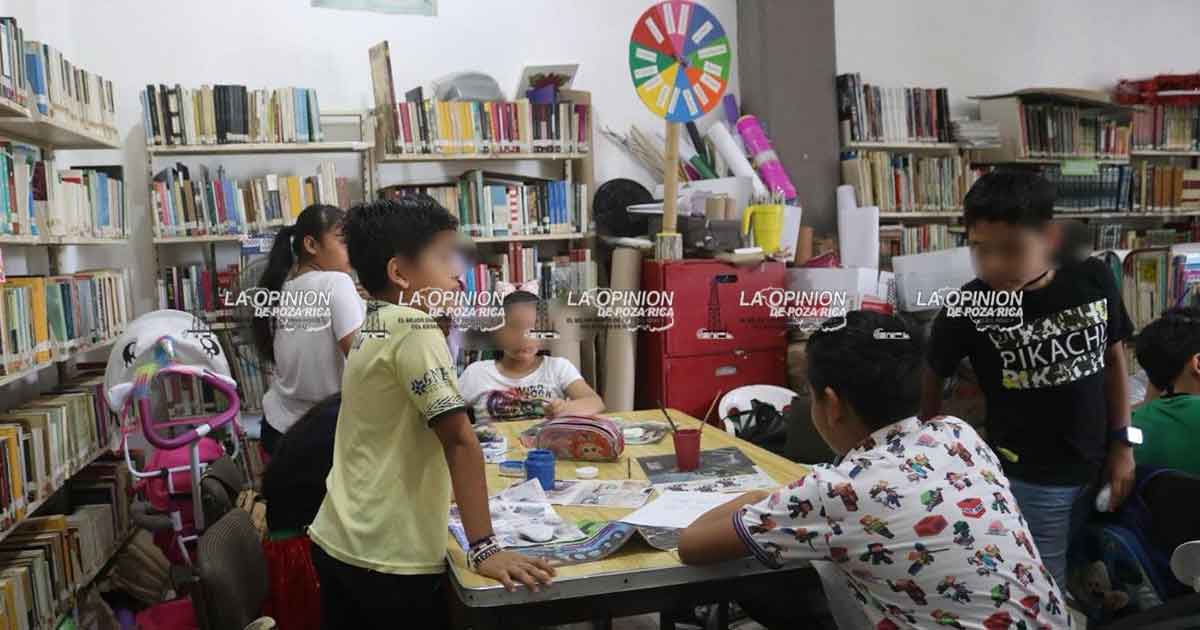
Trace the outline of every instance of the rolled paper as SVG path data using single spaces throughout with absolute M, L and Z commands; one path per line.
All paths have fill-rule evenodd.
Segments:
M 611 327 L 606 332 L 604 365 L 603 400 L 608 411 L 628 411 L 633 409 L 636 378 L 636 341 L 637 333 L 620 327 Z M 610 285 L 614 291 L 636 291 L 640 288 L 642 255 L 639 249 L 619 247 L 613 251 Z
M 813 228 L 809 226 L 800 226 L 799 233 L 794 262 L 799 266 L 813 257 Z
M 850 185 L 839 185 L 836 190 L 837 209 L 839 210 L 858 208 L 854 186 Z
M 708 197 L 705 201 L 705 215 L 708 220 L 723 220 L 725 216 L 724 214 L 725 210 L 726 197 L 721 196 Z
M 757 119 L 754 115 L 745 115 L 738 120 L 737 129 L 745 144 L 747 153 L 751 155 L 763 182 L 771 192 L 779 191 L 786 200 L 796 199 L 797 194 L 794 186 L 790 180 Z
M 706 135 L 714 142 L 717 152 L 735 176 L 751 178 L 752 187 L 755 196 L 765 198 L 768 194 L 768 190 L 743 151 L 739 147 L 729 129 L 721 121 L 710 126 Z

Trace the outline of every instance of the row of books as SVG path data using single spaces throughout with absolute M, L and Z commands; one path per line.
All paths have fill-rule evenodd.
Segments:
M 566 180 L 551 180 L 507 174 L 491 173 L 475 169 L 465 173 L 455 182 L 427 185 L 400 185 L 382 189 L 379 194 L 385 198 L 396 198 L 410 194 L 428 194 L 459 218 L 459 230 L 466 235 L 483 237 L 560 233 L 587 232 L 590 221 L 587 185 Z
M 237 382 L 242 410 L 249 412 L 261 412 L 263 397 L 269 384 L 266 366 L 260 361 L 252 340 L 246 337 L 246 329 L 218 331 L 217 336 L 222 347 L 226 349 L 233 378 Z
M 944 224 L 930 224 L 910 227 L 902 225 L 880 225 L 880 245 L 881 265 L 889 268 L 892 256 L 916 254 L 963 246 L 963 233 Z
M 0 288 L 0 333 L 0 351 L 3 355 L 4 373 L 10 374 L 68 356 L 72 351 L 114 338 L 122 332 L 130 317 L 128 278 L 126 270 L 97 270 L 57 276 L 8 276 Z
M 37 112 L 42 115 L 84 125 L 111 136 L 115 136 L 116 118 L 113 83 L 99 75 L 76 66 L 51 45 L 32 40 L 25 40 L 24 31 L 14 17 L 2 17 L 0 21 L 0 96 Z
M 963 198 L 967 189 L 964 182 L 965 164 L 961 155 L 928 156 L 911 153 L 877 151 L 843 152 L 841 163 L 843 182 L 853 186 L 860 206 L 876 206 L 883 212 L 924 211 L 952 211 L 961 209 Z
M 1192 226 L 1188 229 L 1166 228 L 1156 228 L 1137 230 L 1118 224 L 1101 224 L 1093 227 L 1095 247 L 1099 250 L 1133 250 L 1154 247 L 1166 247 L 1177 244 L 1191 242 L 1200 242 L 1200 225 Z
M 1096 109 L 1076 105 L 1037 103 L 1022 103 L 1019 110 L 1022 147 L 1022 155 L 1028 157 L 1128 158 L 1130 152 L 1131 128 L 1128 119 L 1108 115 Z
M 597 268 L 590 249 L 584 248 L 574 248 L 561 255 L 554 256 L 548 260 L 539 260 L 538 247 L 511 243 L 505 252 L 491 255 L 473 265 L 464 276 L 465 289 L 468 293 L 494 291 L 500 281 L 517 285 L 537 280 L 538 295 L 546 299 L 565 299 L 569 293 L 576 295 L 597 287 Z
M 947 88 L 885 87 L 863 83 L 860 73 L 849 73 L 836 76 L 836 87 L 838 95 L 839 127 L 842 145 L 854 142 L 953 142 Z
M 118 428 L 115 415 L 109 411 L 103 391 L 103 375 L 89 374 L 0 414 L 0 492 L 0 528 L 7 529 L 27 516 L 27 512 L 56 492 L 79 470 L 90 462 L 98 452 L 110 447 Z
M 1200 106 L 1147 105 L 1135 109 L 1133 116 L 1134 135 L 1133 142 L 1133 149 L 1191 151 L 1200 150 Z
M 150 84 L 140 93 L 147 145 L 207 145 L 237 143 L 294 143 L 323 142 L 324 136 L 316 90 L 292 87 L 269 89 L 249 89 L 243 85 L 203 85 L 199 88 L 170 87 L 160 84 L 157 88 Z
M 420 87 L 407 94 L 408 100 L 395 103 L 391 113 L 394 136 L 387 138 L 389 152 L 405 154 L 446 154 L 559 153 L 585 153 L 589 150 L 591 117 L 590 105 L 564 100 L 550 104 L 537 104 L 523 98 L 515 101 L 441 101 L 423 98 Z
M 1064 173 L 1061 165 L 1051 164 L 1042 169 L 1042 176 L 1056 186 L 1056 208 L 1068 211 L 1092 211 L 1115 212 L 1129 211 L 1131 207 L 1132 168 L 1125 164 L 1098 164 L 1095 174 L 1077 175 Z
M 126 209 L 121 167 L 84 167 L 59 170 L 53 160 L 46 160 L 38 147 L 16 141 L 0 138 L 0 234 L 38 236 L 36 235 L 123 238 L 126 232 Z
M 1183 301 L 1197 288 L 1193 285 L 1200 284 L 1200 253 L 1175 246 L 1165 246 L 1152 249 L 1136 250 L 1127 254 L 1123 262 L 1124 277 L 1121 286 L 1126 309 L 1138 330 L 1161 315 L 1163 311 Z
M 303 209 L 315 203 L 319 203 L 348 208 L 350 203 L 347 179 L 337 177 L 334 161 L 326 160 L 320 162 L 314 175 L 306 176 L 271 174 L 240 180 L 229 177 L 223 166 L 217 167 L 214 178 L 206 165 L 200 165 L 194 174 L 187 165 L 179 163 L 164 169 L 154 176 L 152 200 L 155 220 L 155 233 L 159 236 L 175 236 L 247 233 L 292 224 Z
M 193 264 L 180 266 L 164 266 L 158 271 L 157 282 L 158 308 L 179 310 L 190 313 L 211 313 L 225 310 L 225 296 L 239 290 L 240 266 L 236 264 L 231 264 L 220 270 L 215 271 L 205 265 Z
M 1188 168 L 1143 162 L 1135 166 L 1133 204 L 1135 208 L 1146 211 L 1200 210 L 1200 169 Z

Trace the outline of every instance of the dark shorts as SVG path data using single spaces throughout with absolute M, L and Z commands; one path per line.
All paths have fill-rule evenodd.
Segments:
M 322 630 L 392 630 L 419 618 L 422 628 L 431 630 L 449 627 L 449 615 L 443 586 L 444 574 L 414 575 L 398 575 L 379 572 L 346 564 L 328 555 L 317 544 L 311 544 L 311 555 L 320 583 Z

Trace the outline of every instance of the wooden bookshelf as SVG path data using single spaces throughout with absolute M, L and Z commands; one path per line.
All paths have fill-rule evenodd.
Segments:
M 961 218 L 963 213 L 961 209 L 950 211 L 912 211 L 880 212 L 879 217 L 881 220 L 886 219 L 953 219 Z
M 1133 157 L 1200 157 L 1200 151 L 1192 150 L 1162 150 L 1140 149 L 1135 149 L 1130 152 Z
M 304 154 L 325 153 L 351 153 L 368 151 L 373 148 L 373 143 L 360 141 L 345 141 L 341 142 L 270 143 L 245 143 L 202 145 L 147 145 L 147 152 L 151 155 L 210 155 L 271 154 L 300 153 Z
M 31 245 L 38 245 L 45 244 L 41 236 L 35 235 L 14 235 L 6 234 L 4 235 L 0 235 L 0 244 Z
M 417 163 L 428 162 L 473 161 L 559 160 L 569 160 L 584 159 L 590 157 L 591 153 L 443 153 L 430 154 L 424 153 L 413 153 L 411 154 L 385 154 L 379 158 L 379 162 L 384 163 L 412 162 Z
M 1046 157 L 1021 157 L 1008 159 L 986 160 L 973 160 L 970 164 L 981 165 L 1026 164 L 1052 164 L 1078 160 L 1093 160 L 1102 165 L 1122 165 L 1129 164 L 1129 158 L 1100 157 L 1096 156 L 1060 156 L 1054 157 L 1048 156 Z
M 1186 218 L 1200 216 L 1200 210 L 1190 211 L 1173 211 L 1165 210 L 1143 211 L 1114 211 L 1110 210 L 1084 211 L 1065 209 L 1055 209 L 1055 218 L 1086 219 L 1090 218 L 1101 219 L 1164 219 L 1174 217 Z
M 65 246 L 70 245 L 74 246 L 95 245 L 128 245 L 129 241 L 127 237 L 114 238 L 110 237 L 68 236 L 47 236 L 42 239 L 43 244 Z
M 587 233 L 573 232 L 571 233 L 558 233 L 523 235 L 493 236 L 489 237 L 470 237 L 470 240 L 477 243 L 498 243 L 540 241 L 580 240 L 592 237 L 594 234 L 589 232 Z
M 961 147 L 956 143 L 930 142 L 926 143 L 918 142 L 851 142 L 842 147 L 844 151 L 851 150 L 910 151 L 958 152 Z
M 116 132 L 105 134 L 68 118 L 47 116 L 31 111 L 27 116 L 0 117 L 0 133 L 8 134 L 36 145 L 58 149 L 117 149 L 121 146 Z
M 0 97 L 0 116 L 5 117 L 29 117 L 29 111 L 26 107 L 4 97 Z

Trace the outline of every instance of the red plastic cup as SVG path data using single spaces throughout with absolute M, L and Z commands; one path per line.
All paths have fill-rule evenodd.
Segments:
M 686 472 L 695 470 L 699 467 L 700 457 L 700 442 L 701 434 L 698 429 L 679 429 L 673 432 L 674 447 L 676 455 L 676 466 L 679 471 Z

